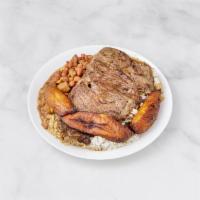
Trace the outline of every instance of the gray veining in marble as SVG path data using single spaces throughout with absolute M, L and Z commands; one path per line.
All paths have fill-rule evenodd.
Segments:
M 104 0 L 98 1 L 54 0 L 0 0 L 0 199 L 4 200 L 63 199 L 77 200 L 138 199 L 164 199 L 200 200 L 200 195 L 200 70 L 200 0 Z M 59 53 L 68 49 L 89 44 L 111 44 L 131 49 L 144 55 L 158 65 L 168 79 L 173 92 L 174 102 L 174 109 L 171 121 L 161 137 L 150 146 L 142 151 L 126 158 L 112 161 L 100 162 L 86 161 L 70 157 L 59 152 L 42 140 L 36 132 L 29 120 L 26 107 L 26 97 L 31 80 L 38 69 L 49 59 Z

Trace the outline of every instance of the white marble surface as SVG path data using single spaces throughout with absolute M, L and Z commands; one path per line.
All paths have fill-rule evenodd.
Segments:
M 129 0 L 74 1 L 32 0 L 0 0 L 0 7 L 0 200 L 67 199 L 76 200 L 139 199 L 170 200 L 168 199 L 195 200 L 200 200 L 200 90 L 200 0 L 165 0 L 161 1 Z M 73 47 L 90 44 L 106 44 L 104 43 L 129 48 L 142 54 L 157 64 L 168 78 L 174 95 L 174 112 L 170 123 L 162 136 L 148 148 L 134 155 L 118 160 L 97 162 L 78 159 L 63 154 L 44 142 L 35 131 L 29 120 L 26 107 L 26 95 L 31 80 L 38 69 L 49 59 L 57 54 Z

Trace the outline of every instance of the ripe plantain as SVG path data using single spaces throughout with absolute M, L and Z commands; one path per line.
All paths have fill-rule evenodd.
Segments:
M 104 137 L 105 138 L 112 141 L 117 142 L 123 142 L 127 140 L 132 134 L 131 130 L 129 130 L 129 128 L 124 126 L 112 117 L 104 114 L 91 113 L 87 112 L 75 112 L 77 113 L 67 115 L 63 117 L 62 118 L 63 122 L 64 122 L 70 127 L 91 135 Z
M 157 117 L 158 112 L 160 107 L 160 101 L 161 91 L 155 91 L 151 93 L 144 102 L 142 106 L 139 109 L 139 110 L 136 115 L 132 118 L 131 125 L 131 126 L 135 133 L 139 134 L 144 132 L 151 127 L 151 126 Z
M 47 103 L 54 111 L 54 112 L 60 116 L 63 116 L 70 113 L 74 112 L 75 110 L 71 102 L 68 98 L 68 97 L 64 95 L 61 91 L 54 86 L 47 86 L 47 88 L 45 90 L 45 98 Z

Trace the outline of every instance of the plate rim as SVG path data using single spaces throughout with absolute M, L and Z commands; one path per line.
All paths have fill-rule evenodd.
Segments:
M 163 132 L 164 130 L 167 126 L 170 120 L 172 114 L 173 106 L 173 98 L 170 86 L 165 76 L 159 68 L 153 63 L 148 59 L 142 55 L 141 54 L 129 49 L 112 45 L 85 45 L 87 46 L 82 46 L 75 48 L 70 49 L 63 52 L 57 55 L 50 59 L 41 66 L 39 70 L 35 73 L 31 82 L 29 88 L 27 95 L 27 104 L 28 114 L 31 122 L 38 133 L 45 141 L 54 147 L 58 150 L 67 154 L 78 158 L 94 160 L 106 160 L 115 159 L 128 156 L 142 150 L 146 147 L 153 143 Z M 66 54 L 70 54 L 70 52 L 78 51 L 77 52 L 81 49 L 99 48 L 99 49 L 105 47 L 110 47 L 119 49 L 125 52 L 131 56 L 130 53 L 136 55 L 140 60 L 145 62 L 148 64 L 158 72 L 159 72 L 159 77 L 162 77 L 162 80 L 164 80 L 166 89 L 167 89 L 170 108 L 168 112 L 168 116 L 163 126 L 158 130 L 160 130 L 158 134 L 152 136 L 150 140 L 148 142 L 140 144 L 137 148 L 129 149 L 129 151 L 125 151 L 121 150 L 123 149 L 127 146 L 131 146 L 131 144 L 112 150 L 104 151 L 95 151 L 84 149 L 86 148 L 75 147 L 71 145 L 66 145 L 60 142 L 59 143 L 62 145 L 58 145 L 58 141 L 59 140 L 50 134 L 54 139 L 55 141 L 50 140 L 48 136 L 42 133 L 42 131 L 38 127 L 34 121 L 31 109 L 31 95 L 34 88 L 34 84 L 37 79 L 42 71 L 55 60 L 62 56 Z M 67 151 L 70 149 L 75 149 L 73 148 L 77 148 L 84 152 L 86 151 L 88 153 L 84 153 L 78 154 L 74 152 L 76 151 Z M 111 152 L 115 152 L 116 153 L 111 153 Z

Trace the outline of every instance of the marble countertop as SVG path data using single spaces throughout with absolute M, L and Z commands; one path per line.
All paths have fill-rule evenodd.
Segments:
M 172 199 L 191 200 L 200 200 L 200 94 L 199 90 L 200 78 L 200 0 L 163 0 L 159 1 L 131 0 L 72 1 L 33 0 L 7 1 L 0 1 L 0 153 L 0 200 L 38 200 L 49 199 L 91 200 L 150 199 L 167 200 Z M 38 69 L 49 59 L 59 53 L 71 48 L 90 44 L 110 44 L 131 49 L 145 56 L 159 66 L 168 79 L 172 89 L 174 100 L 174 109 L 170 123 L 162 135 L 151 145 L 137 154 L 121 159 L 109 161 L 90 161 L 74 158 L 58 151 L 49 145 L 39 137 L 29 120 L 26 105 L 26 97 L 31 80 Z

